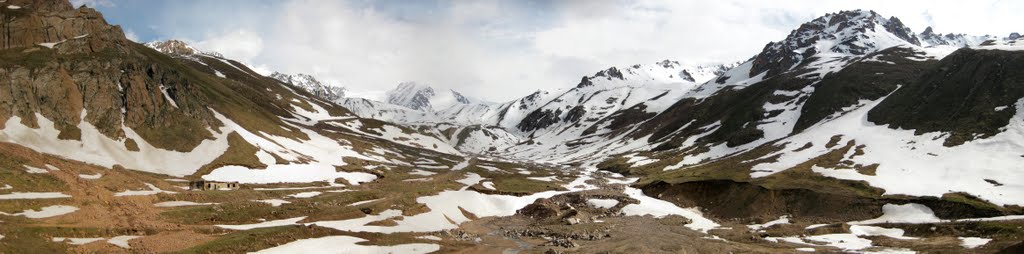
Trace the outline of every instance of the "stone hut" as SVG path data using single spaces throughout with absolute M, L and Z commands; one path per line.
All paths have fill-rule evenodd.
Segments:
M 224 182 L 212 181 L 200 180 L 198 181 L 191 181 L 189 185 L 189 190 L 233 190 L 239 188 L 238 182 Z

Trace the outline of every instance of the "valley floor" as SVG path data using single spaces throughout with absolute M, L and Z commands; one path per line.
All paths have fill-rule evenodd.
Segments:
M 165 252 L 192 253 L 348 253 L 352 252 L 455 253 L 782 253 L 805 251 L 834 252 L 949 252 L 994 253 L 1022 242 L 1024 222 L 1020 216 L 971 220 L 939 220 L 929 208 L 914 204 L 887 204 L 878 219 L 856 222 L 785 216 L 767 221 L 758 218 L 732 219 L 694 207 L 681 207 L 664 200 L 648 196 L 630 184 L 637 180 L 610 172 L 553 165 L 489 161 L 477 159 L 455 164 L 424 159 L 415 166 L 376 170 L 377 180 L 356 185 L 341 180 L 333 183 L 244 185 L 238 190 L 192 191 L 182 179 L 121 169 L 106 169 L 52 157 L 13 145 L 0 145 L 6 168 L 26 168 L 0 173 L 1 253 L 142 253 Z

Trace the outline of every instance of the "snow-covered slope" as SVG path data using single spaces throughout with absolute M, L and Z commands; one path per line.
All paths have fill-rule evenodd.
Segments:
M 1024 63 L 1024 57 L 1012 52 L 1019 48 L 1017 41 L 983 36 L 930 36 L 920 39 L 895 18 L 885 18 L 871 11 L 849 11 L 827 15 L 802 25 L 782 41 L 769 43 L 763 51 L 748 61 L 695 89 L 680 100 L 616 141 L 600 141 L 578 148 L 563 146 L 549 148 L 548 159 L 606 156 L 611 153 L 627 153 L 623 161 L 654 157 L 656 164 L 640 163 L 622 166 L 651 173 L 649 182 L 700 181 L 705 174 L 737 181 L 773 184 L 774 188 L 833 188 L 801 182 L 814 177 L 862 181 L 886 195 L 946 197 L 963 193 L 997 205 L 1024 205 L 1021 195 L 1024 191 L 1020 186 L 1002 183 L 1021 176 L 1007 165 L 1024 163 L 1024 157 L 999 152 L 1024 147 L 1019 136 L 1020 115 L 1009 110 L 1019 106 L 1024 93 L 1009 83 L 1020 82 L 1016 70 Z M 593 144 L 604 145 L 599 152 L 593 149 Z

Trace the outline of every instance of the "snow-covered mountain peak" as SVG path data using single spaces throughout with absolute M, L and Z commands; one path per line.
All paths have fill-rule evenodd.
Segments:
M 794 30 L 783 40 L 767 44 L 761 53 L 755 57 L 749 75 L 753 76 L 767 71 L 769 76 L 786 71 L 811 57 L 825 55 L 852 56 L 859 56 L 864 55 L 895 46 L 906 45 L 920 47 L 921 43 L 915 34 L 896 17 L 885 18 L 873 11 L 855 10 L 828 14 L 803 24 L 798 28 Z
M 303 89 L 320 98 L 331 101 L 344 97 L 346 89 L 342 86 L 326 84 L 320 81 L 313 76 L 312 75 L 299 73 L 300 74 L 291 75 L 278 72 L 274 72 L 269 76 L 280 81 Z
M 997 38 L 994 36 L 986 35 L 978 36 L 962 34 L 943 34 L 935 33 L 932 27 L 928 26 L 922 33 L 918 34 L 922 44 L 922 46 L 938 46 L 945 45 L 959 47 L 967 47 L 976 46 L 987 40 L 993 39 Z
M 416 110 L 427 111 L 439 110 L 462 104 L 462 105 L 480 103 L 485 102 L 467 97 L 453 90 L 439 91 L 427 84 L 423 84 L 415 82 L 402 82 L 395 89 L 391 90 L 386 93 L 386 102 L 392 104 Z
M 607 69 L 599 71 L 591 76 L 584 76 L 576 87 L 578 89 L 589 87 L 606 88 L 625 86 L 636 86 L 652 84 L 695 83 L 701 83 L 716 77 L 735 65 L 736 64 L 692 65 L 687 65 L 681 64 L 677 61 L 665 60 L 649 64 L 640 64 L 624 67 L 611 67 Z
M 147 46 L 168 55 L 189 56 L 199 54 L 209 55 L 214 57 L 223 58 L 222 54 L 215 52 L 203 51 L 196 48 L 181 40 L 169 39 L 171 40 L 149 42 L 145 44 Z

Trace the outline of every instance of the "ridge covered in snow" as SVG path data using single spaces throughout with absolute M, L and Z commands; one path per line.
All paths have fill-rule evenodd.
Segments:
M 345 96 L 346 88 L 342 86 L 327 84 L 320 81 L 313 76 L 312 75 L 300 73 L 291 75 L 278 72 L 274 72 L 269 76 L 284 83 L 298 87 L 307 91 L 320 98 L 330 101 L 339 99 Z
M 196 48 L 185 42 L 180 40 L 170 39 L 171 40 L 159 41 L 155 41 L 147 43 L 145 45 L 158 51 L 169 55 L 188 56 L 199 54 L 201 54 L 220 58 L 224 56 L 219 53 L 211 51 L 204 51 Z
M 945 34 L 935 33 L 932 27 L 927 27 L 922 33 L 918 34 L 923 46 L 943 46 L 968 47 L 980 45 L 982 42 L 998 38 L 996 36 L 986 35 L 974 36 L 976 35 L 958 34 L 952 34 L 954 33 Z

